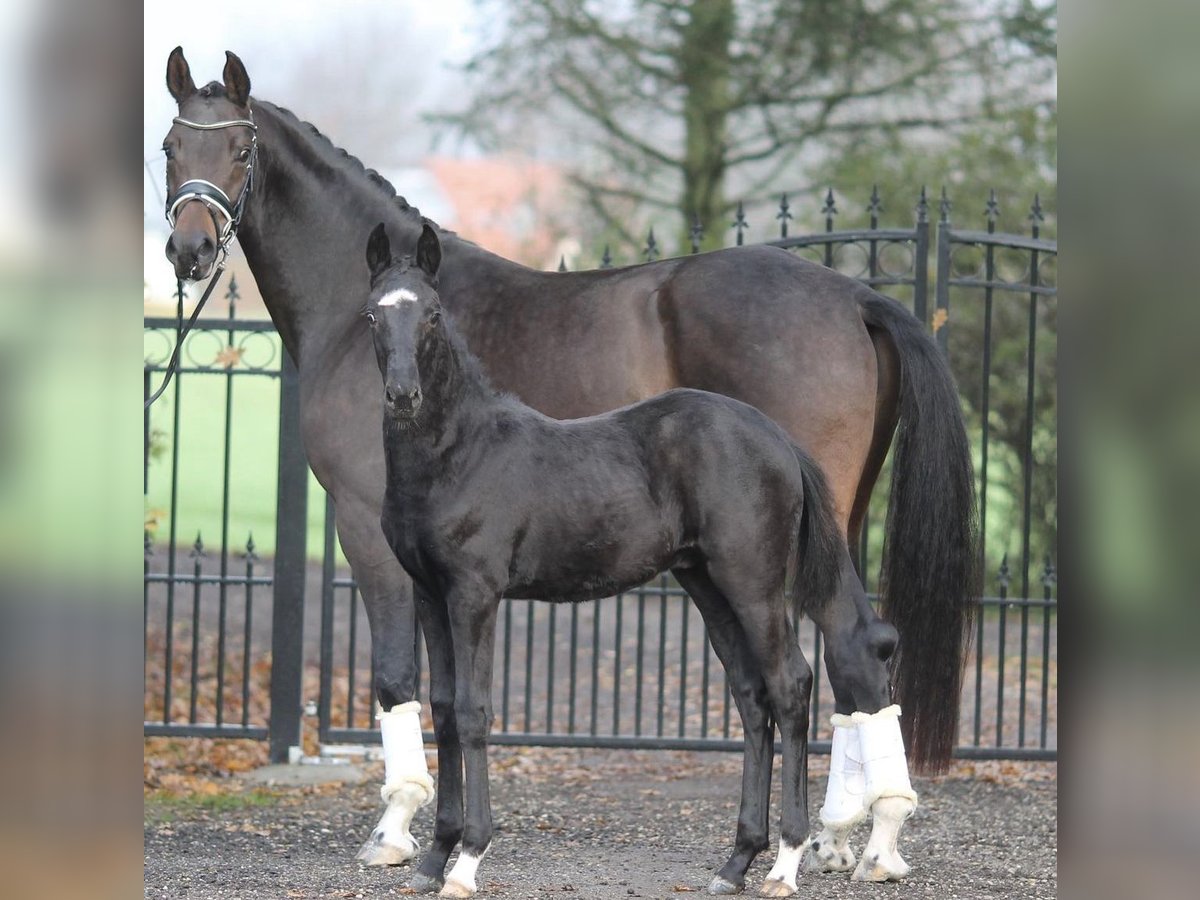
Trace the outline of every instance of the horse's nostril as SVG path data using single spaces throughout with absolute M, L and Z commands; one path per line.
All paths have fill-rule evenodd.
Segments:
M 411 404 L 414 408 L 419 405 L 422 399 L 422 393 L 419 387 L 412 390 L 409 394 L 409 397 Z

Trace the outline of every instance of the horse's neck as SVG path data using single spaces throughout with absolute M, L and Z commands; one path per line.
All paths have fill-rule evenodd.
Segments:
M 255 113 L 260 135 L 260 170 L 239 231 L 239 240 L 268 310 L 288 350 L 304 369 L 303 359 L 329 351 L 337 356 L 347 351 L 346 342 L 361 338 L 358 316 L 368 290 L 364 250 L 369 230 L 380 221 L 386 221 L 393 246 L 414 247 L 421 227 L 418 215 L 401 207 L 393 196 L 301 123 L 268 103 L 256 102 Z M 487 285 L 493 268 L 521 268 L 451 235 L 443 236 L 447 258 L 470 261 L 471 282 Z M 477 303 L 472 295 L 456 305 L 464 314 Z

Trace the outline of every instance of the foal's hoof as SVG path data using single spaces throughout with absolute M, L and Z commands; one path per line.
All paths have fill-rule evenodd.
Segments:
M 426 894 L 438 893 L 444 884 L 441 879 L 432 877 L 420 872 L 416 872 L 410 881 L 409 888 L 417 893 Z
M 882 853 L 871 855 L 865 854 L 850 878 L 854 881 L 875 882 L 900 881 L 908 875 L 910 868 L 898 853 L 887 854 Z
M 708 893 L 714 895 L 732 895 L 741 893 L 743 889 L 742 885 L 732 883 L 718 875 L 713 878 L 708 888 Z
M 439 893 L 439 896 L 449 898 L 468 898 L 473 896 L 476 892 L 475 888 L 455 880 L 452 878 L 447 880 Z
M 763 897 L 789 897 L 796 893 L 797 887 L 787 884 L 784 880 L 768 878 L 763 883 L 759 891 L 759 895 Z
M 368 866 L 392 866 L 405 864 L 417 854 L 417 847 L 415 841 L 401 845 L 392 844 L 386 842 L 382 831 L 376 831 L 371 836 L 362 846 L 356 855 L 357 860 Z
M 841 873 L 850 871 L 855 867 L 856 858 L 853 852 L 847 847 L 837 848 L 831 843 L 823 843 L 816 841 L 810 841 L 806 847 L 803 862 L 803 871 L 815 873 Z

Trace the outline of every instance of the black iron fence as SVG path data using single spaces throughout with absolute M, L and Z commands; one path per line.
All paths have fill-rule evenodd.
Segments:
M 167 404 L 146 415 L 147 497 L 163 496 L 166 508 L 146 542 L 146 734 L 270 737 L 276 760 L 298 742 L 306 700 L 322 743 L 376 741 L 369 633 L 355 583 L 335 543 L 331 500 L 306 531 L 308 479 L 299 449 L 296 374 L 268 323 L 237 320 L 234 288 L 227 320 L 201 320 L 185 346 L 185 362 Z M 792 212 L 785 196 L 778 207 L 779 235 L 768 242 L 844 272 L 904 301 L 934 330 L 958 377 L 976 451 L 987 582 L 963 692 L 959 755 L 994 758 L 1054 758 L 1057 746 L 1056 526 L 1055 243 L 1040 237 L 1041 205 L 1033 204 L 1031 235 L 998 233 L 994 196 L 985 207 L 985 230 L 956 229 L 944 194 L 934 226 L 924 191 L 909 228 L 880 228 L 880 198 L 873 192 L 864 228 L 837 230 L 835 196 L 830 192 L 821 211 L 824 231 L 789 235 Z M 512 600 L 502 605 L 496 664 L 496 743 L 731 750 L 740 746 L 740 726 L 702 621 L 670 578 L 660 578 L 636 591 L 590 604 L 562 607 Z M 188 437 L 181 410 L 191 384 L 202 380 L 223 415 L 219 441 L 210 443 L 213 488 L 206 496 L 218 514 L 219 547 L 186 546 L 193 529 L 180 493 L 180 452 Z M 259 478 L 272 480 L 271 566 L 259 560 L 252 539 L 236 550 L 230 491 L 238 466 L 238 416 L 277 422 L 277 432 L 253 451 Z M 816 672 L 811 720 L 814 751 L 827 750 L 829 701 L 818 630 L 806 624 L 800 641 Z M 147 319 L 146 390 L 167 358 L 177 319 Z M 877 569 L 887 485 L 886 469 L 859 552 L 861 572 Z M 239 402 L 240 385 L 251 378 L 279 385 L 276 394 Z M 730 230 L 741 245 L 748 227 L 740 206 Z M 651 232 L 641 258 L 654 259 L 659 250 Z M 304 632 L 305 610 L 320 632 Z M 606 247 L 599 265 L 615 264 Z

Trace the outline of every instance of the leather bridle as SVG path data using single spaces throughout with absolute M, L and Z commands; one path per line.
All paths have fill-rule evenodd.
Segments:
M 195 178 L 182 183 L 166 202 L 166 218 L 172 229 L 176 228 L 179 212 L 187 203 L 195 201 L 203 203 L 213 217 L 218 229 L 217 257 L 211 278 L 186 325 L 182 325 L 182 300 L 178 318 L 176 344 L 166 369 L 166 374 L 160 387 L 144 401 L 144 408 L 148 409 L 164 392 L 178 368 L 181 349 L 184 340 L 194 325 L 225 269 L 229 246 L 235 237 L 248 198 L 253 187 L 254 171 L 257 160 L 257 127 L 250 112 L 248 118 L 225 120 L 212 123 L 200 123 L 179 117 L 173 118 L 173 123 L 197 130 L 208 131 L 234 127 L 247 127 L 251 129 L 251 142 L 250 155 L 246 162 L 246 177 L 235 201 L 231 201 L 228 195 L 217 185 L 204 179 Z

